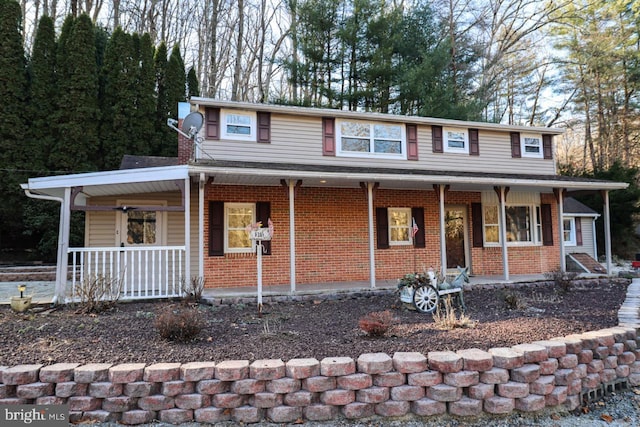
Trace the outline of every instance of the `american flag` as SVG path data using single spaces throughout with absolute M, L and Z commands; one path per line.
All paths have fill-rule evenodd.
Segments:
M 414 237 L 417 233 L 419 229 L 417 224 L 415 220 L 416 219 L 412 217 L 412 224 L 411 237 L 414 238 Z

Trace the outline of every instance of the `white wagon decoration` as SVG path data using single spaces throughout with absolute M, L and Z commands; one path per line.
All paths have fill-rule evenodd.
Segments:
M 425 273 L 408 274 L 399 280 L 398 287 L 400 294 L 400 298 L 403 303 L 412 304 L 419 313 L 433 313 L 437 308 L 441 298 L 447 295 L 451 295 L 458 303 L 462 310 L 466 309 L 463 295 L 464 289 L 464 283 L 469 283 L 468 268 L 464 268 L 458 267 L 459 274 L 452 280 L 448 281 L 444 278 L 439 279 L 431 269 Z

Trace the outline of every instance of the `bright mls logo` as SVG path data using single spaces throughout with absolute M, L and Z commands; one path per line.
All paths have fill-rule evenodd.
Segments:
M 0 425 L 7 427 L 23 426 L 27 425 L 36 427 L 40 426 L 53 427 L 64 427 L 68 426 L 68 413 L 69 415 L 68 405 L 44 406 L 46 405 L 11 405 L 0 408 Z

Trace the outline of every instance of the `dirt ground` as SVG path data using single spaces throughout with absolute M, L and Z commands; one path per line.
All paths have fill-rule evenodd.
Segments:
M 431 351 L 471 348 L 489 349 L 551 338 L 618 325 L 617 312 L 625 298 L 627 284 L 612 284 L 575 287 L 566 295 L 560 294 L 551 286 L 510 289 L 476 289 L 465 292 L 468 319 L 476 323 L 475 327 L 440 330 L 432 315 L 409 311 L 396 294 L 369 296 L 365 293 L 336 300 L 319 299 L 305 302 L 288 302 L 265 306 L 261 317 L 254 304 L 223 306 L 198 305 L 196 309 L 204 322 L 204 327 L 195 340 L 187 343 L 176 343 L 161 338 L 154 323 L 160 312 L 170 305 L 180 309 L 182 302 L 121 302 L 112 309 L 98 314 L 81 314 L 78 307 L 34 310 L 21 314 L 15 313 L 7 306 L 0 307 L 0 366 L 34 363 L 51 364 L 61 362 L 89 363 L 94 362 L 112 363 L 139 362 L 145 363 L 206 361 L 310 358 L 321 360 L 326 357 L 347 356 L 357 358 L 361 353 L 384 352 L 390 355 L 397 351 L 416 351 L 425 354 Z M 369 337 L 359 327 L 359 320 L 368 313 L 390 310 L 397 323 L 382 337 Z

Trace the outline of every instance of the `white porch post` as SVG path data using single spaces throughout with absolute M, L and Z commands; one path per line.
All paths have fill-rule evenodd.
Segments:
M 191 276 L 191 235 L 190 231 L 191 221 L 191 207 L 190 184 L 190 178 L 186 177 L 184 185 L 184 202 L 185 208 L 184 217 L 185 249 L 185 284 L 188 285 L 190 284 Z
M 201 173 L 199 179 L 199 191 L 198 198 L 199 196 L 198 207 L 198 276 L 203 279 L 204 277 L 204 192 L 206 180 L 206 177 L 204 173 Z
M 438 184 L 439 198 L 440 224 L 440 246 L 441 268 L 441 272 L 443 276 L 446 276 L 447 268 L 446 243 L 445 218 L 445 186 L 441 184 L 439 186 Z
M 604 223 L 605 245 L 606 266 L 608 275 L 611 275 L 612 269 L 611 239 L 610 224 L 610 220 L 609 191 L 603 191 L 604 209 Z
M 58 242 L 58 256 L 56 276 L 54 303 L 65 303 L 65 294 L 68 275 L 68 252 L 69 246 L 70 224 L 71 187 L 65 187 L 63 201 L 61 204 L 60 217 L 60 224 Z
M 505 186 L 499 187 L 500 209 L 500 237 L 502 249 L 503 259 L 503 268 L 504 280 L 508 282 L 509 278 L 508 253 L 507 246 L 506 221 L 506 201 Z
M 288 180 L 289 204 L 289 234 L 290 256 L 290 292 L 293 293 L 296 291 L 296 257 L 295 234 L 295 185 L 294 180 Z
M 374 231 L 373 197 L 373 188 L 375 184 L 369 181 L 367 184 L 368 210 L 368 226 L 369 248 L 370 280 L 370 288 L 376 288 L 375 256 Z
M 565 252 L 564 231 L 564 223 L 563 214 L 564 210 L 563 205 L 563 201 L 564 197 L 563 193 L 563 189 L 558 189 L 558 218 L 559 226 L 558 224 L 559 234 L 560 262 L 560 268 L 562 272 L 566 272 L 566 256 Z

